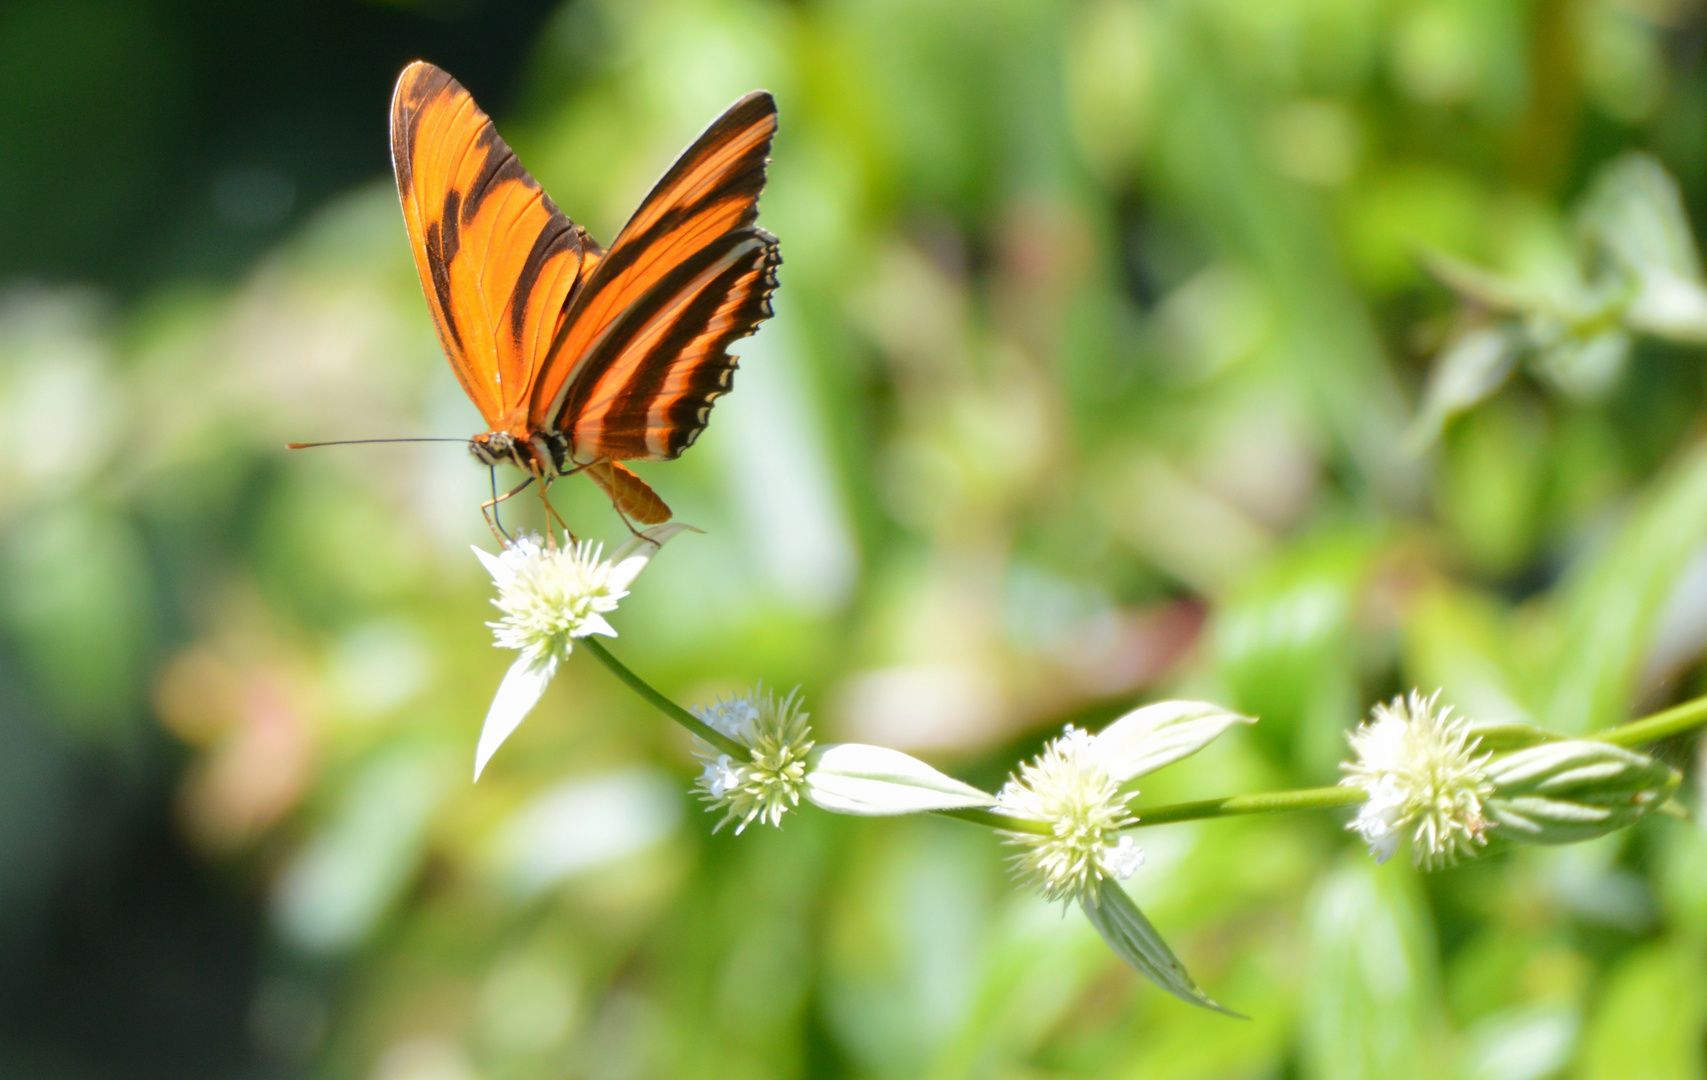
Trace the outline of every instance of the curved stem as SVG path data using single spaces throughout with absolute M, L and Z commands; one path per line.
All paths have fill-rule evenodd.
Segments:
M 1707 723 L 1707 696 L 1702 696 L 1652 715 L 1593 735 L 1592 739 L 1624 747 L 1630 747 L 1676 735 Z
M 1357 805 L 1365 800 L 1366 794 L 1360 787 L 1332 786 L 1226 797 L 1138 809 L 1136 827 L 1248 814 L 1336 808 Z M 602 643 L 590 636 L 579 641 L 617 677 L 664 714 L 706 742 L 743 761 L 750 760 L 750 749 L 717 731 L 666 697 L 615 658 Z M 1707 724 L 1707 694 L 1650 716 L 1596 734 L 1590 738 L 1627 748 L 1661 739 Z M 1007 816 L 980 809 L 935 811 L 941 815 L 1002 831 L 1048 835 L 1053 831 L 1048 823 Z
M 580 644 L 595 656 L 622 681 L 656 708 L 701 739 L 740 761 L 750 760 L 749 748 L 709 726 L 662 694 L 620 662 L 593 636 L 579 639 Z

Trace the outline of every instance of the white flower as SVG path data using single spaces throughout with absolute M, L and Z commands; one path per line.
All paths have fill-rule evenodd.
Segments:
M 1472 734 L 1469 719 L 1452 717 L 1450 707 L 1436 709 L 1439 692 L 1426 698 L 1414 691 L 1373 709 L 1372 719 L 1348 735 L 1357 760 L 1341 764 L 1347 774 L 1341 785 L 1363 788 L 1367 798 L 1348 828 L 1361 834 L 1379 863 L 1393 855 L 1403 834 L 1410 832 L 1415 864 L 1432 870 L 1447 866 L 1485 843 L 1489 823 L 1483 805 L 1495 790 L 1486 770 L 1491 754 L 1476 755 L 1481 740 Z
M 740 760 L 697 737 L 695 753 L 704 766 L 696 785 L 710 810 L 723 809 L 726 813 L 715 829 L 735 821 L 737 835 L 756 820 L 778 827 L 783 814 L 798 805 L 805 785 L 808 756 L 814 746 L 797 688 L 779 702 L 773 693 L 759 686 L 750 694 L 692 710 L 702 722 L 748 749 L 746 760 Z
M 1021 850 L 1009 861 L 1018 877 L 1049 900 L 1076 899 L 1088 908 L 1098 906 L 1103 881 L 1128 879 L 1143 862 L 1143 853 L 1130 838 L 1115 835 L 1138 822 L 1126 807 L 1137 791 L 1123 791 L 1124 784 L 1198 752 L 1233 725 L 1255 721 L 1202 701 L 1167 701 L 1144 706 L 1122 716 L 1095 736 L 1070 726 L 1004 785 L 995 802 L 996 812 L 1045 825 L 1048 833 L 1003 830 L 1006 841 Z
M 1125 805 L 1137 792 L 1124 792 L 1109 768 L 1105 745 L 1085 731 L 1068 726 L 1063 735 L 1049 743 L 1034 760 L 1023 764 L 997 795 L 996 812 L 1048 824 L 1050 833 L 1003 832 L 1007 842 L 1021 849 L 1009 862 L 1019 878 L 1049 900 L 1068 899 L 1094 905 L 1104 878 L 1128 878 L 1142 862 L 1143 854 L 1128 838 L 1116 838 L 1118 832 L 1137 823 Z
M 497 691 L 481 731 L 473 774 L 477 780 L 490 758 L 537 703 L 561 661 L 571 654 L 574 639 L 594 634 L 617 636 L 605 616 L 613 612 L 633 581 L 665 541 L 687 526 L 675 522 L 636 535 L 608 560 L 602 559 L 602 547 L 588 541 L 548 547 L 532 536 L 520 536 L 496 555 L 473 548 L 499 591 L 494 603 L 503 617 L 488 624 L 493 630 L 496 646 L 520 651 Z

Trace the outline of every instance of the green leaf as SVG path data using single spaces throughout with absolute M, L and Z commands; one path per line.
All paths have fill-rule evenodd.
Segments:
M 1492 311 L 1509 314 L 1523 314 L 1546 304 L 1546 296 L 1523 282 L 1492 272 L 1445 252 L 1431 251 L 1423 254 L 1423 263 L 1432 275 L 1463 298 Z
M 1604 743 L 1584 740 L 1545 742 L 1494 760 L 1486 769 L 1496 793 L 1485 803 L 1503 838 L 1527 843 L 1558 844 L 1591 839 L 1639 821 L 1665 802 L 1681 779 L 1672 769 L 1645 755 Z
M 1436 357 L 1418 414 L 1404 438 L 1413 453 L 1420 453 L 1434 442 L 1452 417 L 1473 407 L 1500 388 L 1513 370 L 1521 341 L 1516 326 L 1497 325 L 1472 327 L 1450 339 Z
M 1310 973 L 1303 1007 L 1302 1074 L 1316 1080 L 1422 1080 L 1442 1074 L 1436 1067 L 1440 1030 L 1435 946 L 1413 870 L 1396 863 L 1378 869 L 1361 857 L 1345 863 L 1325 877 L 1310 900 L 1308 913 Z
M 1704 1071 L 1701 1025 L 1707 1016 L 1696 946 L 1692 942 L 1659 942 L 1623 958 L 1610 974 L 1598 1004 L 1588 1022 L 1576 1076 L 1582 1080 L 1696 1080 Z
M 1640 275 L 1661 272 L 1700 282 L 1702 275 L 1701 264 L 1676 180 L 1650 155 L 1634 152 L 1622 155 L 1601 170 L 1583 206 L 1580 219 L 1585 230 L 1630 270 Z
M 1686 564 L 1707 535 L 1707 446 L 1699 445 L 1660 478 L 1626 519 L 1613 541 L 1593 559 L 1576 567 L 1564 590 L 1563 631 L 1553 665 L 1552 692 L 1543 714 L 1543 726 L 1572 735 L 1622 723 L 1627 717 L 1642 662 L 1650 647 L 1663 608 L 1672 595 Z
M 1405 623 L 1404 674 L 1407 684 L 1424 689 L 1442 689 L 1443 697 L 1481 729 L 1509 725 L 1527 726 L 1533 716 L 1524 668 L 1514 642 L 1517 635 L 1514 618 L 1496 600 L 1477 591 L 1442 582 L 1421 590 L 1407 607 Z M 1489 744 L 1484 749 L 1505 749 Z
M 1096 903 L 1085 902 L 1080 905 L 1087 918 L 1114 952 L 1133 968 L 1166 991 L 1184 1001 L 1241 1019 L 1245 1017 L 1213 1001 L 1197 985 L 1184 966 L 1126 892 L 1114 881 L 1105 879 L 1100 886 Z
M 1570 397 L 1590 401 L 1602 399 L 1620 379 L 1627 365 L 1632 343 L 1630 336 L 1622 329 L 1611 327 L 1587 334 L 1566 333 L 1535 354 L 1531 365 L 1536 374 Z

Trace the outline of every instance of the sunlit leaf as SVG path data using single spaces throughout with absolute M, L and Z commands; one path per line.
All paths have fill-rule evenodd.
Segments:
M 1435 946 L 1412 871 L 1396 862 L 1379 869 L 1361 857 L 1341 865 L 1318 884 L 1309 904 L 1309 977 L 1301 1044 L 1306 1076 L 1314 1080 L 1422 1080 L 1440 1075 L 1435 1066 L 1440 1057 Z
M 1202 991 L 1164 940 L 1117 882 L 1104 879 L 1095 903 L 1087 902 L 1080 905 L 1085 915 L 1111 949 L 1133 968 L 1169 993 L 1189 1003 L 1237 1017 L 1241 1015 L 1213 1001 Z

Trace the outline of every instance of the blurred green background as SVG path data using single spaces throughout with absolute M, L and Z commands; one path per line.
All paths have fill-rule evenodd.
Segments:
M 1699 1078 L 1707 1045 L 1707 836 L 1673 818 L 1572 849 L 1519 851 L 1430 877 L 1372 863 L 1331 814 L 1176 825 L 1138 834 L 1150 857 L 1130 888 L 1208 991 L 1251 1022 L 1190 1010 L 1122 967 L 1084 922 L 1016 892 L 991 834 L 950 820 L 836 820 L 811 810 L 733 838 L 692 802 L 686 739 L 580 655 L 475 787 L 467 781 L 480 718 L 511 656 L 490 647 L 482 471 L 455 445 L 356 447 L 286 455 L 285 440 L 475 433 L 481 425 L 440 355 L 415 278 L 385 158 L 389 84 L 407 59 L 431 58 L 465 81 L 557 203 L 606 243 L 672 157 L 730 100 L 759 85 L 776 93 L 782 122 L 761 217 L 785 253 L 776 317 L 742 347 L 737 389 L 684 460 L 640 469 L 699 535 L 672 542 L 616 616 L 618 656 L 689 704 L 752 684 L 802 685 L 821 737 L 896 745 L 987 787 L 1066 722 L 1096 726 L 1139 701 L 1199 696 L 1261 716 L 1261 724 L 1154 778 L 1141 804 L 1334 781 L 1344 735 L 1373 701 L 1418 684 L 1473 714 L 1586 732 L 1700 691 L 1707 644 L 1707 294 L 1687 217 L 1707 222 L 1707 13 L 1686 0 L 608 0 L 222 5 L 206 0 L 68 0 L 0 6 L 0 1074 L 34 1078 L 1155 1078 Z M 558 505 L 586 535 L 626 535 L 595 490 L 563 483 Z M 1694 775 L 1692 741 L 1659 752 Z

